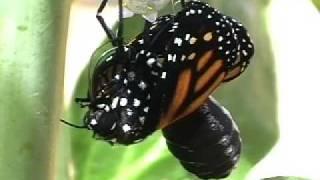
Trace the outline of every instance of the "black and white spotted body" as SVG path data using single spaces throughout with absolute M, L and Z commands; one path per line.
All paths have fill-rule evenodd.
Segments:
M 157 111 L 151 112 L 150 106 L 154 103 L 152 100 L 154 95 L 153 90 L 157 85 L 157 76 L 153 75 L 158 72 L 159 64 L 154 63 L 150 63 L 150 59 L 156 59 L 155 54 L 137 47 L 133 48 L 129 46 L 124 48 L 124 52 L 119 55 L 116 51 L 107 54 L 101 57 L 99 64 L 92 74 L 92 83 L 89 94 L 89 99 L 82 102 L 83 106 L 88 106 L 90 110 L 85 117 L 88 128 L 93 130 L 98 137 L 111 143 L 128 144 L 136 143 L 142 140 L 148 135 L 154 131 L 156 127 L 156 122 L 147 119 L 159 119 Z M 149 62 L 144 60 L 149 58 Z
M 84 119 L 86 125 L 100 138 L 112 143 L 116 143 L 128 145 L 142 140 L 157 129 L 166 127 L 173 123 L 186 117 L 192 113 L 197 112 L 210 95 L 222 82 L 231 80 L 240 75 L 249 63 L 249 59 L 253 53 L 253 45 L 243 26 L 231 18 L 223 15 L 217 10 L 204 3 L 191 1 L 187 3 L 185 7 L 175 15 L 169 15 L 160 17 L 147 29 L 139 35 L 121 51 L 117 48 L 110 53 L 103 55 L 92 76 L 92 82 L 88 98 L 79 102 L 84 106 L 88 106 L 89 110 Z

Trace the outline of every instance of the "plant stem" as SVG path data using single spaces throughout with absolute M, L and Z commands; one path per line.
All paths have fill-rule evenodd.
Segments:
M 56 175 L 56 149 L 59 117 L 62 106 L 64 62 L 67 28 L 68 13 L 70 6 L 70 1 L 62 0 L 28 0 L 24 1 L 14 0 L 8 1 L 2 0 L 0 4 L 0 92 L 1 96 L 0 100 L 0 139 L 1 143 L 0 152 L 0 179 L 21 180 L 47 180 L 55 179 Z

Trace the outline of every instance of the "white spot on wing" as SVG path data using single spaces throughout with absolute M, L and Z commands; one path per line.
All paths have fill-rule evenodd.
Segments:
M 189 42 L 191 44 L 196 44 L 194 43 L 198 40 L 196 39 L 198 38 L 192 37 Z
M 138 99 L 134 98 L 133 106 L 137 107 L 140 106 L 141 101 Z
M 203 37 L 204 41 L 208 41 L 207 42 L 211 40 L 213 36 L 212 33 L 213 32 L 207 32 Z
M 182 45 L 182 39 L 177 37 L 174 39 L 174 44 L 178 44 L 176 45 L 180 46 Z
M 128 101 L 127 98 L 121 98 L 120 101 L 120 106 L 126 106 Z
M 140 81 L 141 82 L 137 85 L 143 90 L 148 86 L 144 83 L 146 82 Z
M 161 78 L 164 79 L 166 78 L 166 72 L 162 72 Z
M 187 56 L 183 55 L 182 54 L 181 61 L 184 61 L 186 57 Z
M 190 38 L 190 34 L 186 34 L 185 36 L 185 40 L 188 41 Z
M 172 61 L 175 62 L 176 60 L 176 54 L 174 54 L 172 58 Z
M 115 97 L 112 101 L 111 108 L 113 109 L 117 107 L 119 99 L 119 97 Z
M 124 124 L 122 127 L 122 130 L 125 132 L 127 132 L 131 130 L 131 128 L 128 124 Z
M 169 54 L 167 55 L 168 61 L 172 61 L 173 57 L 172 58 L 172 54 Z
M 191 53 L 188 57 L 188 60 L 192 60 L 196 57 L 196 53 L 195 52 Z

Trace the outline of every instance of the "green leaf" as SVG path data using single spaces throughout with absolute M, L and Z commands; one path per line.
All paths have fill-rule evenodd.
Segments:
M 312 0 L 313 3 L 318 10 L 320 10 L 320 0 Z

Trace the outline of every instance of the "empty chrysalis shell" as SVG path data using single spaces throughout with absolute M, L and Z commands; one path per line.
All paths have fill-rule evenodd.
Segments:
M 153 22 L 157 17 L 158 11 L 165 7 L 170 1 L 171 0 L 123 0 L 124 12 L 123 12 L 125 17 L 130 17 L 134 15 L 135 14 L 140 14 L 147 20 L 151 22 Z M 119 0 L 110 0 L 111 3 L 108 5 L 117 5 L 118 1 Z

